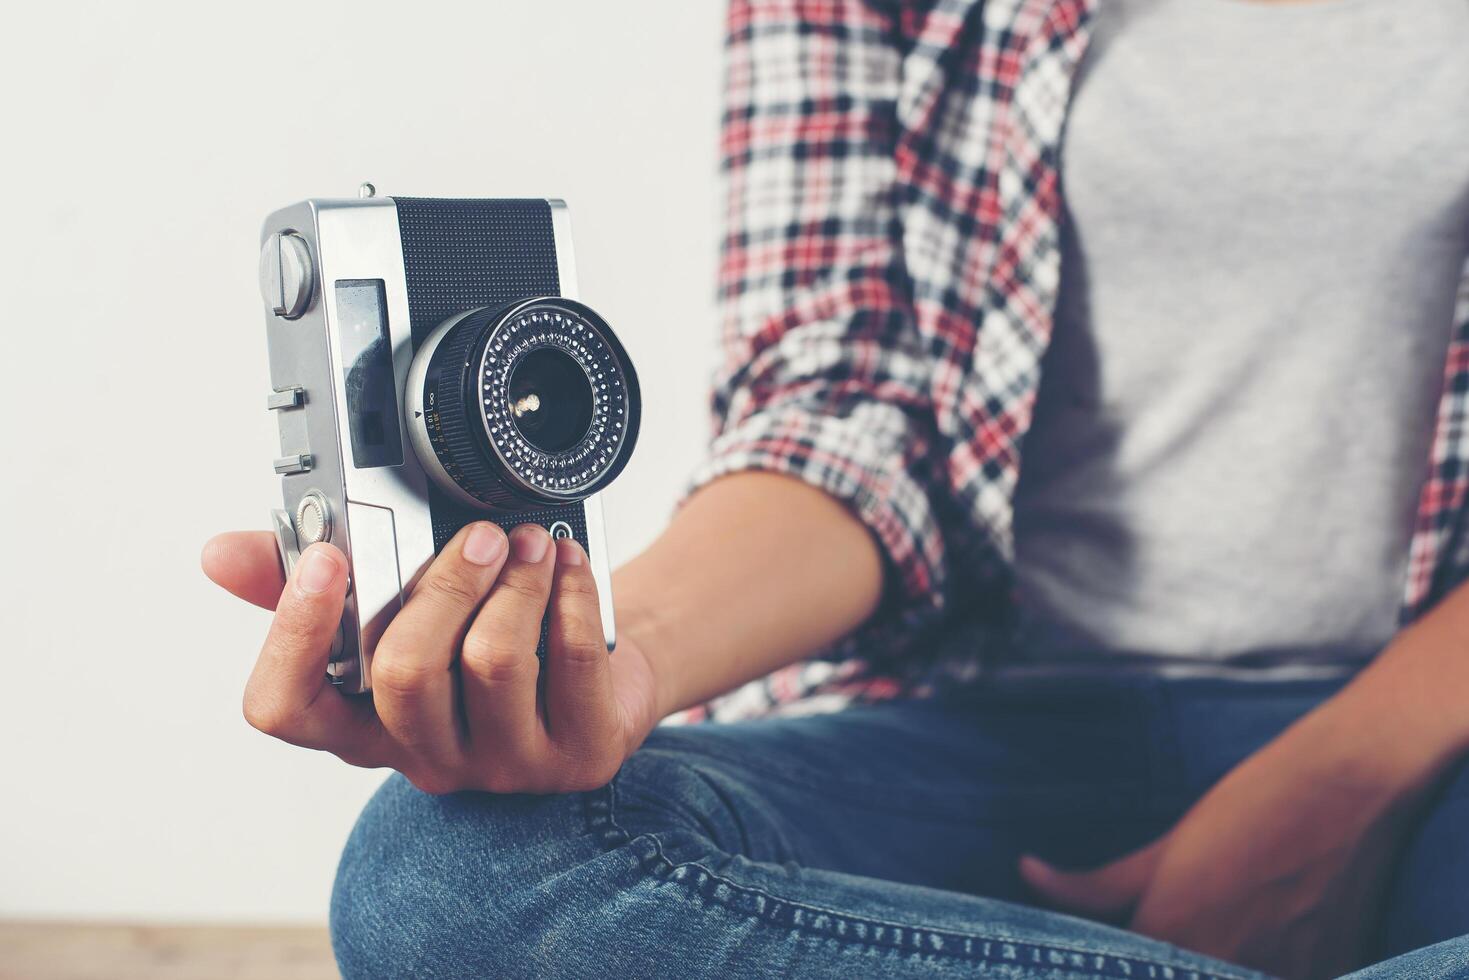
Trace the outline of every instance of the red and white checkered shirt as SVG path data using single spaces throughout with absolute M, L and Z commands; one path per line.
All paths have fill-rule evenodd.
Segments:
M 1093 0 L 731 0 L 728 19 L 726 95 L 722 145 L 727 210 L 720 276 L 724 353 L 714 392 L 715 440 L 694 485 L 740 470 L 770 470 L 797 476 L 847 502 L 880 541 L 891 570 L 887 599 L 870 625 L 819 660 L 793 665 L 712 704 L 713 715 L 731 717 L 774 710 L 824 710 L 857 701 L 920 693 L 973 675 L 1003 635 L 1009 607 L 1013 496 L 1019 472 L 1019 441 L 1030 423 L 1060 279 L 1058 155 L 1074 72 L 1086 48 Z M 1462 521 L 1469 481 L 1469 272 L 1459 292 L 1431 458 L 1427 463 L 1401 610 L 1404 623 L 1419 615 L 1469 572 L 1469 540 Z

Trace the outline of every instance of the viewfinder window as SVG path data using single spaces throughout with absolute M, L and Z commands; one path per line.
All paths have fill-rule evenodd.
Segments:
M 399 402 L 395 382 L 383 280 L 338 280 L 335 285 L 339 343 L 345 374 L 346 406 L 354 466 L 360 469 L 399 465 L 403 463 Z

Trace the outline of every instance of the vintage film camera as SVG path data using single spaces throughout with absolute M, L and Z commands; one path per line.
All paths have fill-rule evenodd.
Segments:
M 423 569 L 458 529 L 475 520 L 491 519 L 507 529 L 527 521 L 544 525 L 554 537 L 574 537 L 586 549 L 598 588 L 608 650 L 616 642 L 600 493 L 622 471 L 633 449 L 639 429 L 640 393 L 632 363 L 606 321 L 577 300 L 568 208 L 557 200 L 472 200 L 379 197 L 365 184 L 358 199 L 312 199 L 270 214 L 263 227 L 259 277 L 266 310 L 271 382 L 268 406 L 278 419 L 284 508 L 273 512 L 274 528 L 288 574 L 302 548 L 327 540 L 345 552 L 352 566 L 346 603 L 328 672 L 332 682 L 353 693 L 369 690 L 371 652 Z

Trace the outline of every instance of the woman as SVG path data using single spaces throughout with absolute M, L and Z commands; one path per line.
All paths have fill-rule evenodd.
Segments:
M 1293 977 L 1326 976 L 1469 932 L 1469 782 L 1460 763 L 1469 741 L 1469 559 L 1461 516 L 1469 479 L 1469 121 L 1469 8 L 1459 0 L 931 0 L 732 0 L 724 138 L 729 220 L 721 278 L 726 325 L 711 459 L 665 533 L 616 577 L 620 646 L 606 658 L 584 555 L 536 530 L 469 527 L 442 552 L 382 641 L 373 664 L 376 715 L 358 716 L 320 683 L 345 588 L 345 562 L 327 545 L 310 549 L 284 590 L 267 536 L 224 535 L 205 550 L 211 577 L 277 614 L 245 699 L 250 723 L 280 738 L 397 771 L 365 811 L 343 857 L 333 904 L 335 949 L 347 975 L 626 976 L 1244 976 L 1224 961 Z M 1373 976 L 1469 975 L 1469 946 L 1451 944 L 1381 964 Z M 689 709 L 758 720 L 656 729 L 663 716 Z M 541 706 L 534 645 L 548 601 L 552 622 Z M 1016 903 L 1044 904 L 1135 929 L 1133 933 Z

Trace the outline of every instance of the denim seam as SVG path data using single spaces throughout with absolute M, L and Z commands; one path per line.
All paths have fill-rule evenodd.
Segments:
M 1248 975 L 1201 970 L 1193 966 L 1111 951 L 1105 948 L 1091 949 L 922 927 L 849 914 L 783 898 L 761 887 L 740 883 L 698 862 L 673 862 L 656 832 L 632 835 L 616 821 L 616 776 L 611 784 L 587 799 L 591 822 L 609 851 L 623 845 L 630 847 L 644 869 L 660 879 L 678 882 L 694 895 L 764 923 L 809 935 L 836 939 L 848 945 L 863 945 L 979 962 L 1083 971 L 1090 970 L 1094 975 L 1134 980 L 1168 977 L 1172 980 L 1252 980 Z

